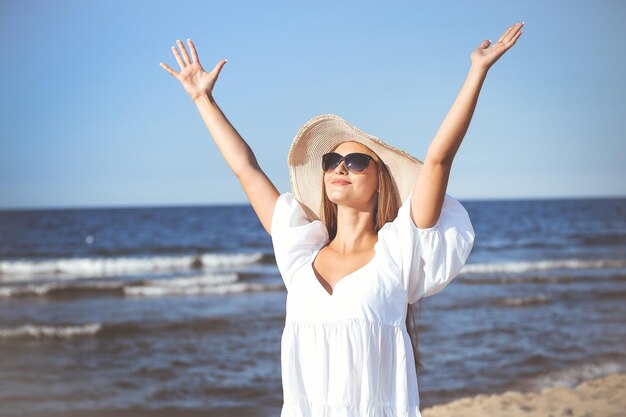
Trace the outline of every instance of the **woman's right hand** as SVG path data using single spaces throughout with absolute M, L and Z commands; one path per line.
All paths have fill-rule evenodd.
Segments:
M 164 63 L 159 64 L 180 82 L 186 91 L 194 101 L 198 98 L 205 94 L 211 95 L 214 86 L 221 70 L 227 60 L 225 59 L 217 63 L 211 72 L 207 72 L 201 67 L 195 47 L 191 40 L 187 39 L 193 60 L 191 60 L 183 43 L 179 39 L 177 42 L 183 53 L 182 59 L 176 47 L 172 47 L 173 53 L 182 71 L 177 72 Z

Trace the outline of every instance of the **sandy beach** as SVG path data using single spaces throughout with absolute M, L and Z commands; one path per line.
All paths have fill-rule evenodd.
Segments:
M 547 388 L 537 392 L 529 392 L 509 391 L 496 395 L 490 395 L 480 394 L 476 396 L 459 399 L 446 404 L 438 405 L 422 410 L 423 417 L 482 417 L 486 416 L 495 417 L 538 416 L 553 417 L 565 416 L 578 417 L 622 417 L 626 415 L 626 374 L 614 373 L 602 377 L 585 381 L 573 388 L 563 387 Z

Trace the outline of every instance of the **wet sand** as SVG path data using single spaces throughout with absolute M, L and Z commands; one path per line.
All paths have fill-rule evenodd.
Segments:
M 516 417 L 520 416 L 531 417 L 558 417 L 562 416 L 575 417 L 626 417 L 626 374 L 614 373 L 602 377 L 585 381 L 573 388 L 563 387 L 547 388 L 537 392 L 507 391 L 501 394 L 488 395 L 480 394 L 476 396 L 459 399 L 448 403 L 435 406 L 422 410 L 423 417 L 482 417 L 486 416 L 495 417 Z

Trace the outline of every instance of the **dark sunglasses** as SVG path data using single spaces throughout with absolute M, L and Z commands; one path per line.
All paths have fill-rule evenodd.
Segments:
M 322 167 L 325 173 L 334 170 L 343 161 L 346 168 L 349 172 L 356 173 L 363 173 L 369 165 L 370 160 L 375 162 L 374 158 L 369 155 L 362 153 L 353 153 L 343 156 L 334 152 L 323 154 L 322 159 Z

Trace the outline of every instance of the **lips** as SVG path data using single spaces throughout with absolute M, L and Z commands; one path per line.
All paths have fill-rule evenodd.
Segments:
M 350 184 L 350 182 L 343 180 L 335 180 L 331 181 L 331 183 L 337 185 L 343 185 Z

